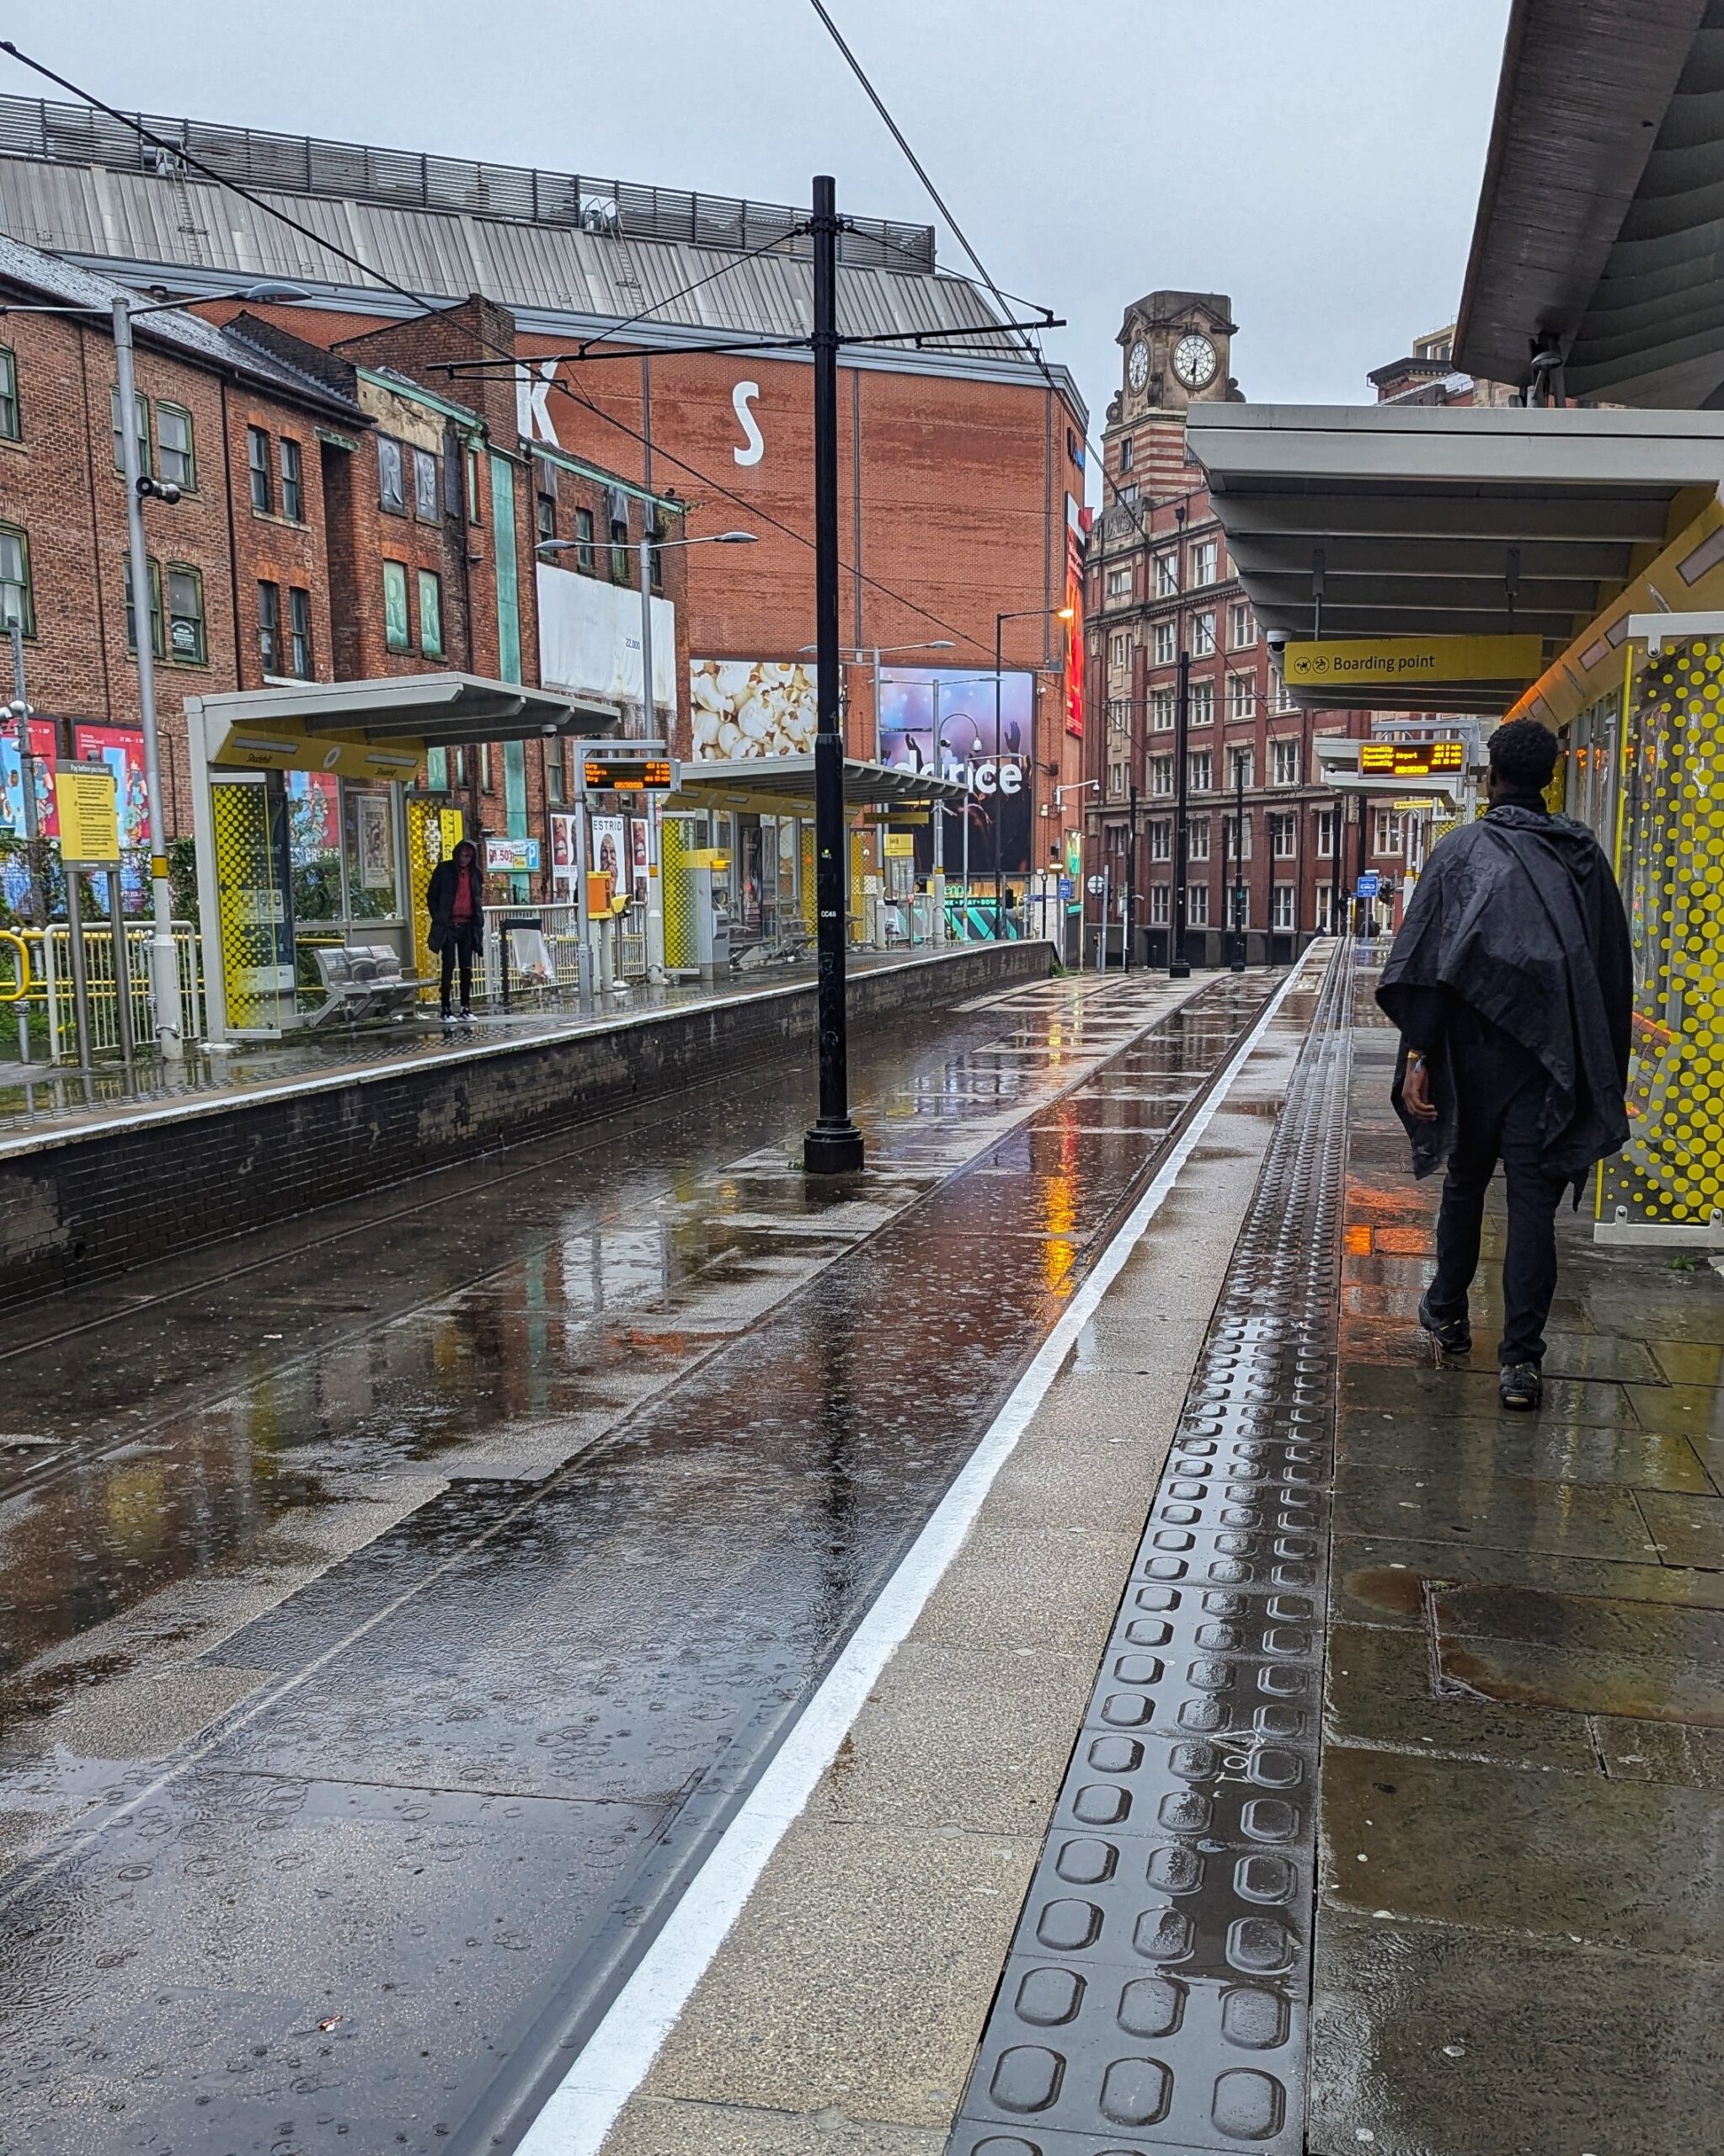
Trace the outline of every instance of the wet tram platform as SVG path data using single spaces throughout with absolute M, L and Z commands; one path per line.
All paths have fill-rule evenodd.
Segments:
M 1435 1367 L 1416 1331 L 1438 1190 L 1410 1177 L 1368 964 L 1319 945 L 1292 974 L 1034 982 L 857 1057 L 872 1168 L 857 1186 L 812 1193 L 792 1169 L 801 1086 L 772 1071 L 432 1177 L 259 1237 L 243 1267 L 188 1251 L 117 1310 L 94 1289 L 62 1300 L 53 1333 L 0 1313 L 9 1434 L 0 1438 L 0 2156 L 414 2150 L 636 2156 L 1710 2156 L 1724 2111 L 1724 1280 L 1655 1251 L 1595 1246 L 1585 1213 L 1566 1220 L 1544 1412 L 1508 1417 L 1494 1402 L 1495 1212 L 1468 1363 Z
M 1470 1361 L 1436 1368 L 1416 1328 L 1438 1189 L 1414 1182 L 1387 1097 L 1394 1041 L 1371 1003 L 1372 972 L 1348 953 L 1325 990 L 1298 981 L 1156 1220 L 1079 1334 L 929 1603 L 638 2080 L 623 2041 L 573 2074 L 528 2152 L 634 2156 L 1188 2156 L 1251 2148 L 1305 2156 L 1693 2156 L 1724 2146 L 1724 1281 L 1687 1258 L 1594 1244 L 1586 1212 L 1565 1219 L 1546 1406 L 1537 1418 L 1503 1415 L 1494 1398 L 1500 1207 L 1489 1224 Z

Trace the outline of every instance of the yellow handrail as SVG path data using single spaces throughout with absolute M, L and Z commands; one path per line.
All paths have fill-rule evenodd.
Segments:
M 15 948 L 17 975 L 15 985 L 10 991 L 0 991 L 0 1003 L 15 1003 L 24 999 L 30 991 L 31 979 L 29 947 L 24 937 L 13 930 L 0 930 L 0 942 L 12 945 Z

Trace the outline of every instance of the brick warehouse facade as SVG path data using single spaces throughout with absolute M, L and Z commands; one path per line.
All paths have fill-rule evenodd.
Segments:
M 286 212 L 314 222 L 307 194 L 353 202 L 343 242 L 438 307 L 479 289 L 507 300 L 520 366 L 520 431 L 543 452 L 627 475 L 633 537 L 644 494 L 675 493 L 687 506 L 690 535 L 739 526 L 760 535 L 747 553 L 697 547 L 686 552 L 686 656 L 795 661 L 812 638 L 811 370 L 802 353 L 686 351 L 675 347 L 806 334 L 809 269 L 789 213 L 753 205 L 443 158 L 392 161 L 388 184 L 364 193 L 365 160 L 315 142 L 171 122 L 205 154 L 246 178 L 250 144 L 273 146 L 269 170 L 302 173 L 300 193 L 270 196 Z M 841 321 L 875 341 L 846 348 L 840 383 L 843 636 L 853 651 L 936 643 L 950 648 L 902 659 L 973 673 L 992 666 L 995 615 L 1006 612 L 1006 664 L 1040 671 L 1027 764 L 1038 860 L 1076 832 L 1082 753 L 1064 627 L 1052 616 L 1069 601 L 1070 541 L 1081 499 L 1085 413 L 1069 376 L 1045 371 L 988 324 L 997 318 L 967 280 L 935 273 L 931 232 L 857 218 L 841 242 Z M 212 183 L 136 156 L 136 145 L 45 129 L 39 155 L 0 157 L 0 224 L 131 280 L 195 294 L 262 275 L 292 280 L 308 297 L 253 310 L 310 342 L 342 349 L 407 314 L 407 303 Z M 846 665 L 851 748 L 873 752 L 872 660 Z M 477 403 L 480 377 L 430 371 L 419 376 L 453 400 Z M 956 326 L 961 334 L 918 350 L 913 334 Z M 556 357 L 590 347 L 607 355 L 584 363 Z M 100 168 L 64 147 L 86 141 Z M 614 352 L 625 323 L 629 357 Z
M 1331 926 L 1337 860 L 1342 889 L 1351 883 L 1354 840 L 1337 819 L 1345 801 L 1317 781 L 1316 735 L 1368 736 L 1369 713 L 1305 712 L 1289 697 L 1231 564 L 1200 470 L 1187 452 L 1185 412 L 1193 402 L 1240 396 L 1227 366 L 1235 326 L 1225 296 L 1166 291 L 1150 294 L 1127 310 L 1119 338 L 1124 356 L 1121 388 L 1109 406 L 1102 451 L 1112 485 L 1092 532 L 1086 562 L 1090 708 L 1097 715 L 1086 747 L 1086 875 L 1106 874 L 1117 928 L 1120 893 L 1135 894 L 1136 953 L 1166 954 L 1174 913 L 1178 656 L 1188 654 L 1188 893 L 1190 956 L 1199 963 L 1220 960 L 1238 890 L 1242 927 L 1285 948 Z
M 514 334 L 508 312 L 475 300 L 424 323 L 392 324 L 331 353 L 243 310 L 220 328 L 175 310 L 138 316 L 136 328 L 140 456 L 146 470 L 180 487 L 179 501 L 146 503 L 165 809 L 170 839 L 192 828 L 185 698 L 296 679 L 367 679 L 450 669 L 494 678 L 503 670 L 492 461 L 507 471 L 521 677 L 538 679 L 533 567 L 545 479 L 516 435 L 513 384 L 463 407 L 414 378 L 414 366 Z M 125 494 L 114 427 L 115 364 L 106 312 L 119 286 L 14 243 L 0 241 L 0 292 L 13 302 L 0 346 L 0 568 L 24 623 L 27 687 L 37 713 L 58 723 L 57 751 L 71 754 L 80 725 L 136 729 L 141 723 L 128 594 Z M 464 799 L 475 829 L 542 830 L 547 808 L 568 796 L 568 744 L 561 741 L 481 747 L 434 775 Z M 569 533 L 579 512 L 598 520 L 627 483 L 610 472 L 565 468 L 556 474 L 555 494 Z M 637 580 L 636 558 L 603 552 L 591 569 L 617 583 Z M 392 634 L 385 588 L 392 568 L 407 595 L 403 634 Z M 665 595 L 681 607 L 683 554 L 662 557 Z M 29 311 L 75 304 L 72 315 Z

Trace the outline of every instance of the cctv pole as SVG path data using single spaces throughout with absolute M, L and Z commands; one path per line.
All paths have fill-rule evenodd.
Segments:
M 863 1166 L 864 1139 L 848 1116 L 846 967 L 847 857 L 844 818 L 840 601 L 837 391 L 836 254 L 839 229 L 834 179 L 825 174 L 814 179 L 812 242 L 817 713 L 814 771 L 819 1118 L 804 1137 L 803 1166 L 808 1174 L 851 1173 Z
M 167 854 L 153 667 L 152 620 L 141 487 L 144 478 L 139 467 L 132 334 L 129 297 L 115 296 L 112 307 L 128 532 L 128 567 L 136 637 L 140 704 L 144 745 L 153 913 L 150 962 L 157 1043 L 164 1058 L 178 1061 L 184 1053 Z M 205 953 L 206 963 L 214 963 L 214 953 Z

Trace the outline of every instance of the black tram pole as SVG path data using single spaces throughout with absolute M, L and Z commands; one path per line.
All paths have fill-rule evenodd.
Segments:
M 1236 749 L 1233 753 L 1236 801 L 1234 826 L 1234 869 L 1232 905 L 1231 972 L 1245 971 L 1246 947 L 1241 899 L 1243 889 L 1242 844 L 1244 828 L 1244 760 L 1242 754 Z
M 1188 817 L 1189 653 L 1186 648 L 1182 613 L 1176 616 L 1180 625 L 1180 648 L 1177 657 L 1177 722 L 1175 757 L 1176 803 L 1175 822 L 1175 870 L 1171 953 L 1168 971 L 1170 978 L 1188 978 L 1191 969 L 1187 956 L 1188 846 Z
M 1122 970 L 1131 970 L 1136 886 L 1138 816 L 1138 789 L 1134 777 L 1129 783 L 1129 817 L 1125 883 Z
M 847 1111 L 847 1026 L 846 991 L 847 857 L 844 826 L 842 715 L 841 707 L 839 519 L 837 422 L 836 250 L 839 230 L 834 179 L 819 175 L 814 180 L 812 237 L 817 712 L 814 782 L 818 978 L 819 1118 L 805 1134 L 803 1163 L 808 1174 L 850 1173 L 863 1166 L 864 1144 Z

